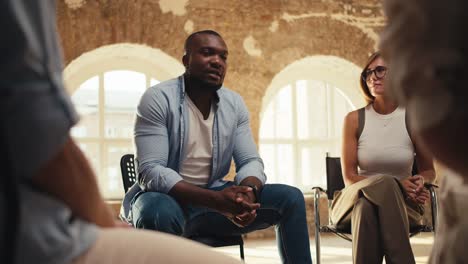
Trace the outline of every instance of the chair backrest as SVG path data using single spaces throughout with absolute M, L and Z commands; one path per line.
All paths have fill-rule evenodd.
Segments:
M 343 178 L 342 173 L 340 158 L 338 157 L 329 157 L 327 153 L 326 162 L 326 171 L 327 187 L 326 191 L 328 198 L 329 199 L 333 199 L 333 195 L 335 191 L 337 191 L 342 190 L 345 186 Z
M 413 176 L 419 173 L 419 170 L 417 165 L 416 158 L 415 158 L 413 163 L 412 170 L 412 174 Z
M 126 193 L 131 186 L 135 183 L 137 179 L 136 177 L 137 173 L 136 174 L 134 156 L 133 154 L 126 154 L 121 158 L 120 163 L 120 165 L 122 177 L 123 184 L 125 192 Z

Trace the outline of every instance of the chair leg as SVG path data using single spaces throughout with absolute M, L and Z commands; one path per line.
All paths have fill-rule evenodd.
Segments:
M 434 189 L 435 188 L 431 186 L 429 190 L 430 190 L 431 200 L 431 207 L 433 231 L 435 234 L 437 225 L 438 217 L 438 201 L 436 193 Z
M 319 264 L 321 263 L 321 259 L 320 244 L 320 231 L 318 231 L 316 230 L 315 236 L 316 252 L 316 263 Z
M 315 235 L 316 255 L 316 263 L 319 264 L 321 263 L 320 254 L 320 216 L 319 207 L 320 191 L 316 189 L 315 188 L 314 199 L 314 203 L 315 231 Z
M 240 256 L 242 261 L 245 262 L 244 251 L 244 249 L 243 244 L 238 245 L 240 246 Z

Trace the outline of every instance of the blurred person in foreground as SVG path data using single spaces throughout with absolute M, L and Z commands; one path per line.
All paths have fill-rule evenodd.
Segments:
M 76 263 L 239 263 L 235 259 L 225 256 L 197 243 L 166 234 L 132 229 L 117 221 L 104 201 L 98 189 L 95 175 L 91 169 L 88 161 L 69 134 L 69 130 L 79 119 L 63 86 L 62 77 L 62 62 L 56 29 L 55 1 L 49 0 L 36 1 L 18 0 L 0 1 L 0 24 L 4 31 L 4 40 L 0 44 L 2 53 L 0 57 L 0 112 L 2 116 L 0 134 L 0 160 L 2 169 L 0 191 L 0 263 L 36 263 L 41 264 Z
M 386 61 L 393 70 L 389 74 L 389 90 L 397 101 L 406 108 L 418 138 L 440 163 L 448 168 L 441 182 L 440 195 L 440 219 L 432 252 L 430 263 L 465 263 L 466 259 L 465 243 L 468 239 L 468 198 L 468 164 L 467 160 L 468 148 L 468 91 L 466 86 L 468 74 L 468 21 L 466 17 L 468 2 L 463 0 L 438 1 L 434 0 L 384 0 L 384 9 L 389 21 L 382 35 L 381 48 Z

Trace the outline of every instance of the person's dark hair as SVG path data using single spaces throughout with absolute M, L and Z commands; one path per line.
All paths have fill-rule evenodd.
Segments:
M 381 53 L 379 51 L 375 51 L 368 59 L 367 62 L 364 67 L 361 73 L 360 78 L 360 87 L 363 94 L 367 103 L 371 103 L 373 102 L 375 98 L 371 93 L 369 88 L 367 85 L 366 80 L 361 77 L 364 76 L 370 64 L 380 57 L 381 57 Z
M 184 55 L 188 54 L 190 53 L 190 49 L 191 43 L 195 37 L 196 36 L 202 34 L 207 34 L 216 36 L 222 39 L 222 37 L 220 34 L 213 30 L 203 30 L 192 33 L 188 36 L 185 42 L 184 47 Z

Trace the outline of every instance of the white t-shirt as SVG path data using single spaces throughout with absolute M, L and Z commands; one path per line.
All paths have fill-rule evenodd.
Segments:
M 185 158 L 182 163 L 179 173 L 186 182 L 199 186 L 206 186 L 206 185 L 211 174 L 212 156 L 212 147 L 213 149 L 212 135 L 214 119 L 214 110 L 212 105 L 208 118 L 205 121 L 203 115 L 190 98 L 186 95 L 187 105 L 188 103 L 189 128 L 187 142 L 184 155 Z

